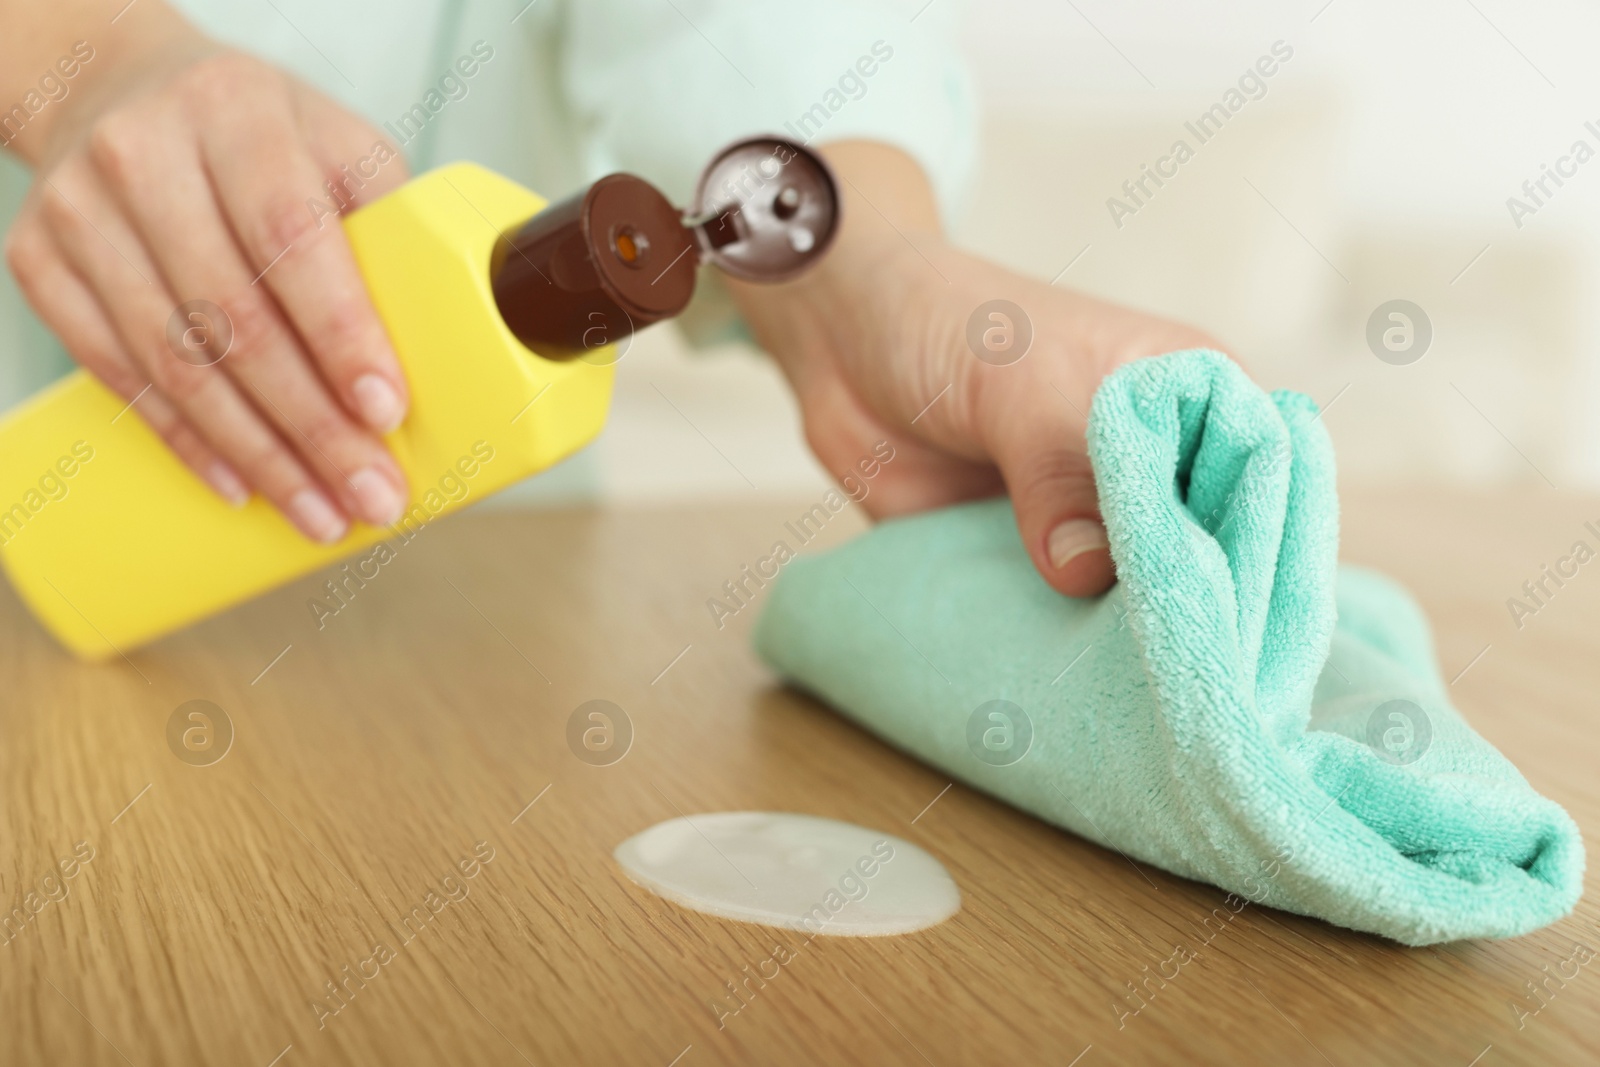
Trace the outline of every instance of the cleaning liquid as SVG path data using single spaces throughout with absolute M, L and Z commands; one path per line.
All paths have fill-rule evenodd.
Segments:
M 598 435 L 608 410 L 618 343 L 640 328 L 677 314 L 688 304 L 702 260 L 749 281 L 776 281 L 795 276 L 821 257 L 838 225 L 838 193 L 825 163 L 793 142 L 759 137 L 727 148 L 707 167 L 687 217 L 639 177 L 613 174 L 557 206 L 481 167 L 461 162 L 425 174 L 343 219 L 344 230 L 410 386 L 411 405 L 404 423 L 384 439 L 413 492 L 407 510 L 392 529 L 359 525 L 336 545 L 313 544 L 259 496 L 239 510 L 220 499 L 167 448 L 129 403 L 80 370 L 0 416 L 0 561 L 22 600 L 61 643 L 86 660 L 119 655 L 390 537 L 402 535 L 561 461 Z

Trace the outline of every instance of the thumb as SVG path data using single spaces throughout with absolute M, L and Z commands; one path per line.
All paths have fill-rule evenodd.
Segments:
M 1100 515 L 1093 473 L 1080 428 L 1065 420 L 1038 418 L 1012 425 L 997 442 L 996 459 L 1012 499 L 1022 540 L 1036 568 L 1052 588 L 1075 598 L 1103 594 L 1116 581 L 1108 540 Z

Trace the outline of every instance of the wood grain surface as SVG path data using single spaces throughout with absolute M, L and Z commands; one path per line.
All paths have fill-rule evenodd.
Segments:
M 747 648 L 754 606 L 717 630 L 704 603 L 810 502 L 790 506 L 631 512 L 479 513 L 427 528 L 318 625 L 307 603 L 335 573 L 321 574 L 155 646 L 99 666 L 79 666 L 50 644 L 8 592 L 0 593 L 1 902 L 14 909 L 0 934 L 0 1064 L 722 1064 L 1226 1063 L 1479 1065 L 1596 1063 L 1600 1058 L 1600 961 L 1573 963 L 1575 942 L 1600 948 L 1600 908 L 1588 897 L 1570 919 L 1522 939 L 1411 949 L 1252 905 L 1201 949 L 1195 929 L 1225 896 L 1056 831 L 919 765 L 772 680 Z M 1546 491 L 1524 495 L 1354 494 L 1345 498 L 1346 557 L 1386 569 L 1416 590 L 1437 628 L 1441 665 L 1468 719 L 1589 832 L 1600 818 L 1596 732 L 1600 686 L 1600 562 L 1589 563 L 1518 630 L 1504 602 L 1600 521 L 1600 501 Z M 631 885 L 610 858 L 620 839 L 678 814 L 733 809 L 810 811 L 904 836 L 939 856 L 960 884 L 965 906 L 952 921 L 914 936 L 819 940 L 686 912 Z M 631 748 L 608 767 L 583 763 L 567 745 L 568 716 L 589 699 L 614 700 L 632 722 Z M 169 720 L 197 698 L 221 708 L 235 735 L 225 754 L 169 742 Z M 1182 944 L 1202 953 L 1132 1012 L 1129 991 Z M 791 957 L 770 980 L 746 981 L 782 946 Z M 835 542 L 860 527 L 846 512 L 823 535 Z

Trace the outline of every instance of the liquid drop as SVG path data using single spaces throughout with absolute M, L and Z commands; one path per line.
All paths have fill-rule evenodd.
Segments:
M 875 936 L 906 933 L 932 926 L 954 915 L 960 908 L 960 892 L 942 864 L 926 851 L 902 839 L 840 821 L 793 813 L 728 812 L 700 814 L 662 822 L 620 843 L 613 855 L 632 881 L 682 906 L 728 919 L 838 936 Z

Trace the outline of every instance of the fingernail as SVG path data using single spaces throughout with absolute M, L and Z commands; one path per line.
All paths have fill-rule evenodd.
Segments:
M 369 467 L 360 470 L 351 475 L 349 481 L 364 520 L 373 525 L 388 525 L 398 520 L 406 502 L 391 481 L 375 468 Z
M 230 466 L 219 460 L 212 463 L 207 469 L 204 476 L 213 489 L 235 508 L 243 508 L 250 499 L 250 491 L 243 481 Z
M 1071 519 L 1058 524 L 1049 534 L 1047 540 L 1047 549 L 1052 566 L 1058 570 L 1075 558 L 1085 553 L 1109 547 L 1105 528 L 1100 522 L 1090 519 Z
M 292 520 L 306 535 L 321 543 L 330 544 L 343 537 L 348 527 L 347 522 L 321 493 L 312 489 L 303 489 L 294 495 L 289 502 L 289 513 Z
M 359 411 L 364 421 L 373 429 L 381 433 L 387 433 L 399 425 L 405 414 L 404 405 L 398 392 L 388 380 L 377 374 L 367 374 L 360 377 L 354 382 L 352 389 Z

